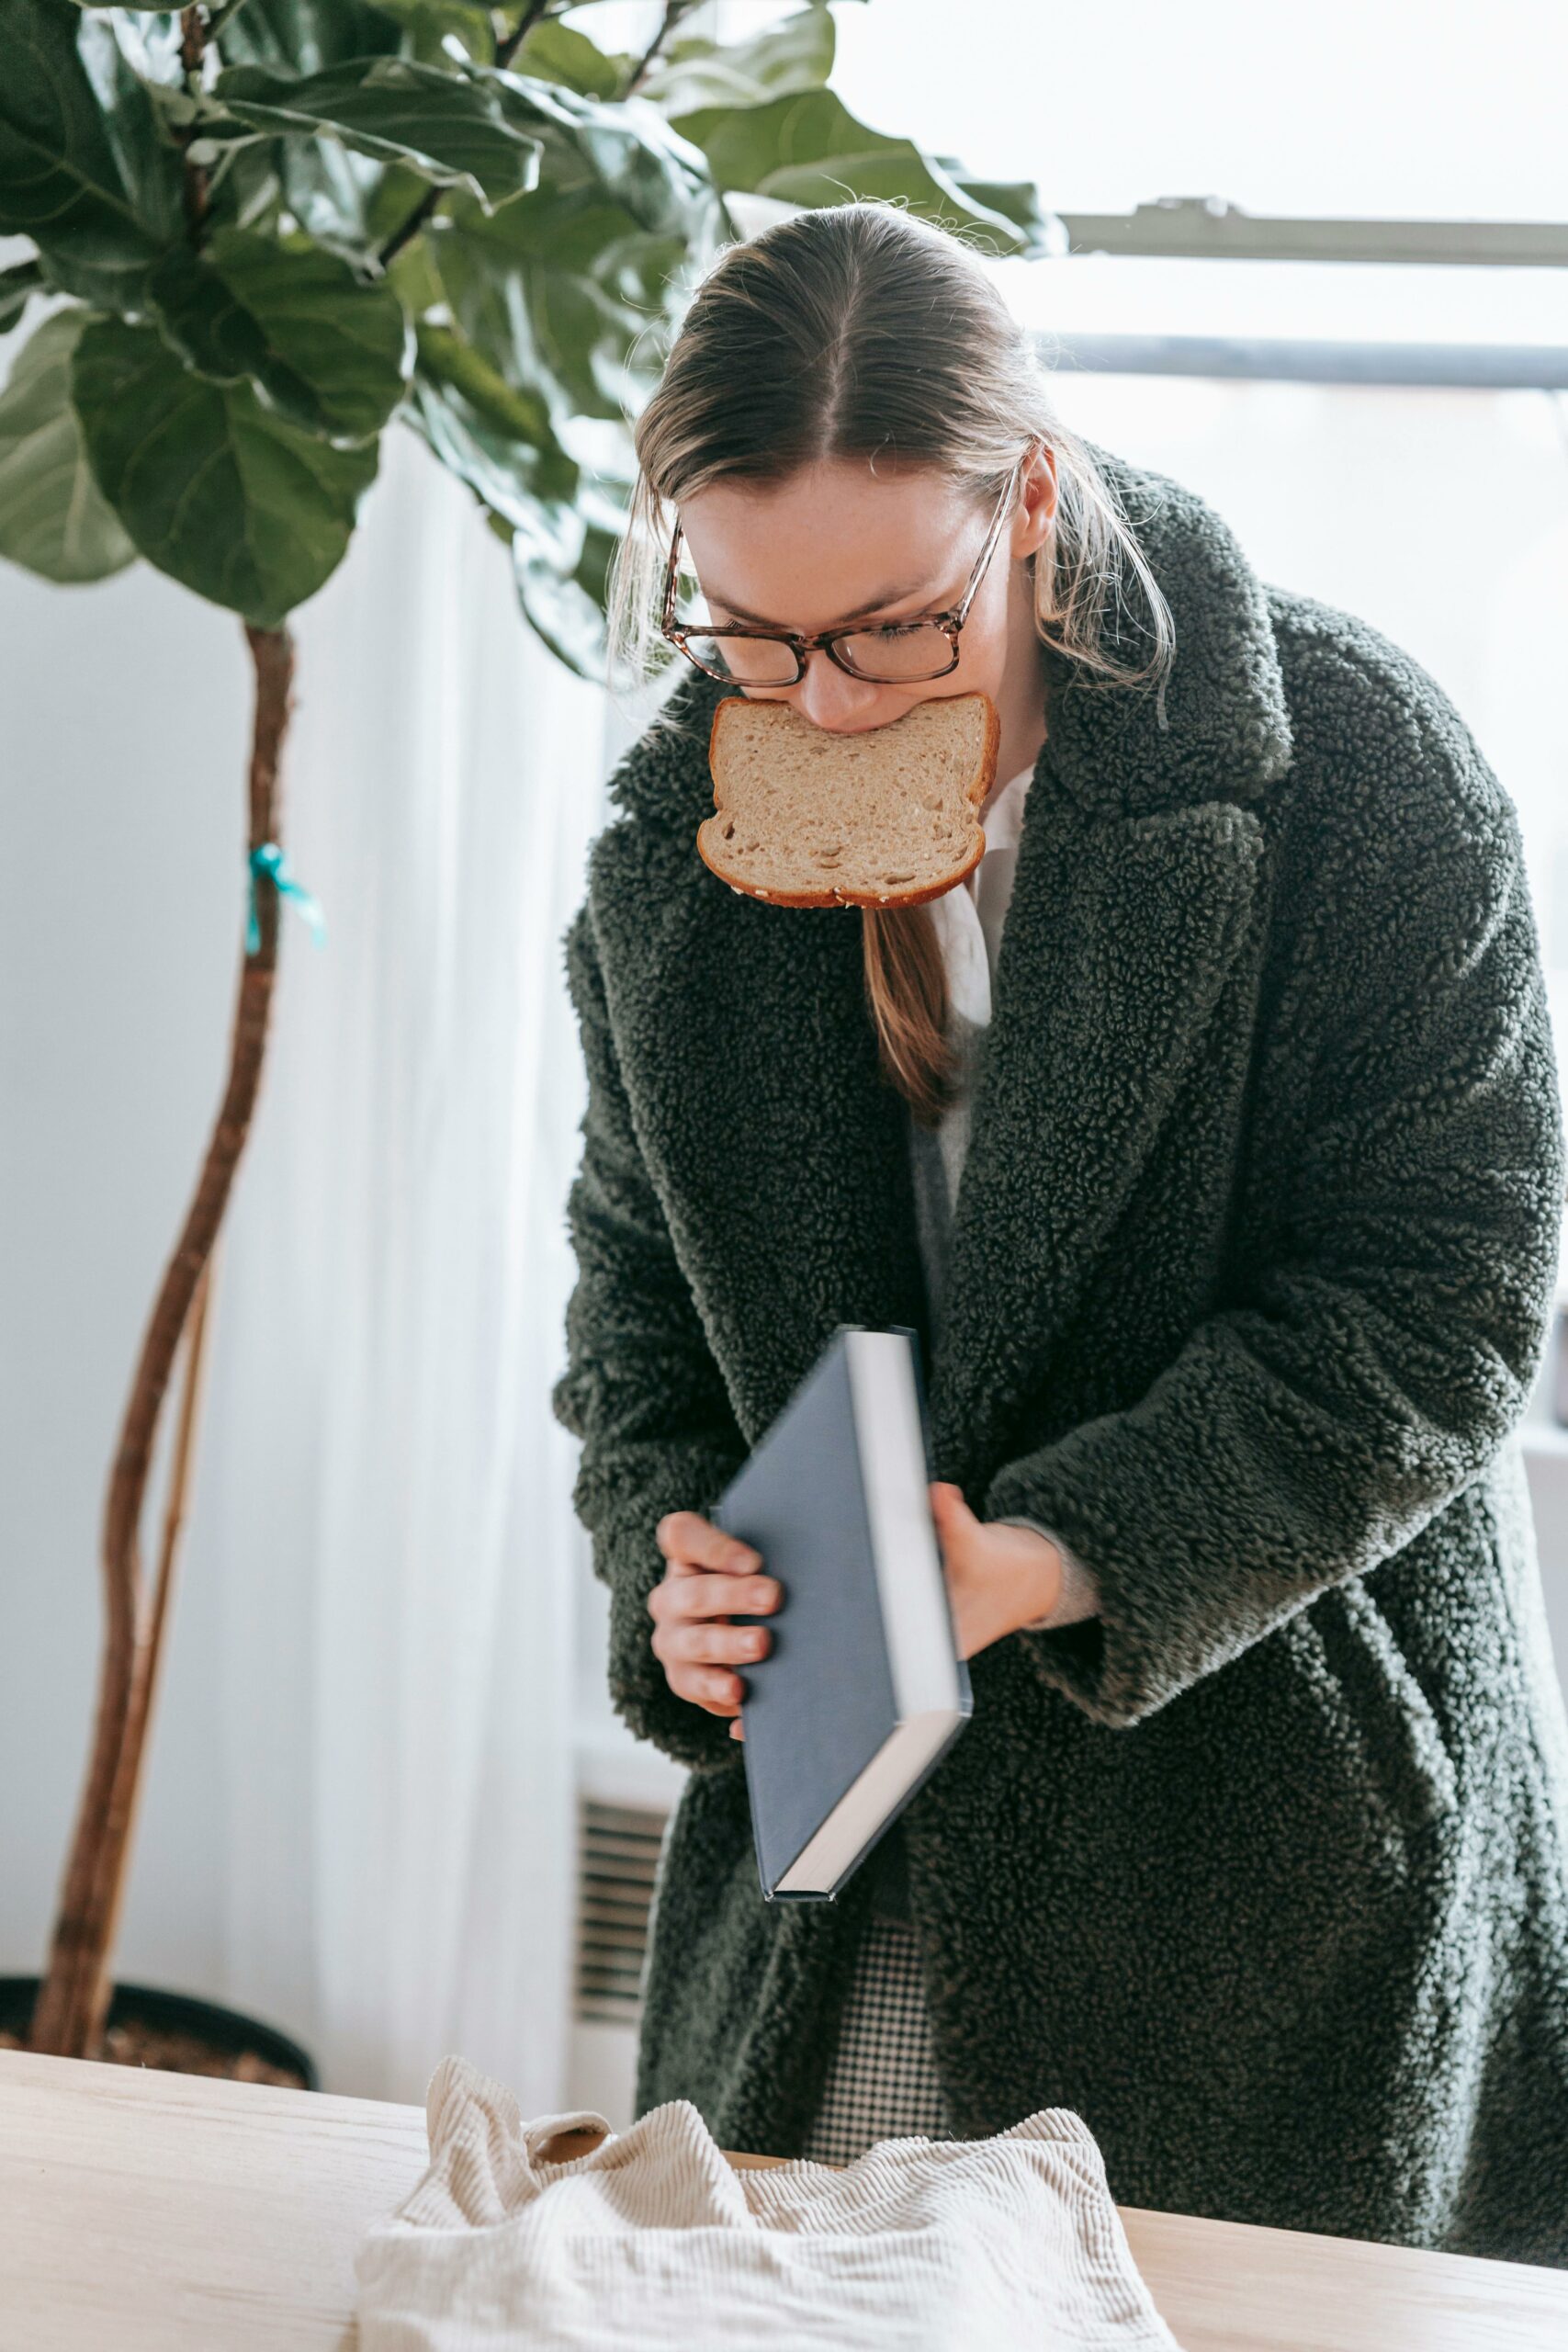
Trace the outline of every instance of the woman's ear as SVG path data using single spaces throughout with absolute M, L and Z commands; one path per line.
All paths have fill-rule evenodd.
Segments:
M 1020 496 L 1022 511 L 1014 517 L 1010 545 L 1012 560 L 1023 560 L 1034 554 L 1046 541 L 1054 522 L 1057 497 L 1056 463 L 1055 454 L 1046 443 L 1040 442 L 1020 477 Z

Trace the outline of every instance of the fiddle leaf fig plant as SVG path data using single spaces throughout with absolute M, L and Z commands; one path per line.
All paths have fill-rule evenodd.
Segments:
M 0 330 L 37 294 L 70 297 L 89 312 L 57 388 L 76 416 L 93 476 L 136 551 L 204 596 L 269 628 L 320 588 L 344 554 L 388 424 L 404 422 L 466 482 L 513 549 L 525 616 L 563 661 L 588 675 L 603 674 L 603 589 L 632 476 L 629 426 L 658 374 L 689 279 L 738 228 L 724 198 L 740 191 L 802 205 L 886 196 L 987 235 L 998 254 L 1055 250 L 1032 186 L 994 186 L 857 120 L 831 89 L 835 23 L 819 0 L 724 47 L 690 30 L 691 0 L 665 6 L 644 55 L 604 50 L 591 35 L 595 6 L 487 8 L 465 0 L 237 0 L 209 9 L 92 8 L 76 0 L 8 0 L 8 69 L 0 87 L 0 231 L 29 238 L 35 250 L 0 276 Z M 42 525 L 35 485 L 0 499 L 0 552 L 28 563 L 29 550 L 75 538 L 69 578 L 85 578 L 80 534 Z M 189 432 L 159 431 L 176 402 Z
M 240 619 L 254 663 L 255 698 L 249 766 L 248 930 L 225 1093 L 186 1222 L 152 1308 L 111 1472 L 103 1538 L 107 1634 L 92 1751 L 32 2045 L 81 2057 L 98 2046 L 181 1510 L 175 1494 L 152 1588 L 142 1575 L 139 1533 L 163 1401 L 184 1343 L 186 1420 L 194 1418 L 213 1250 L 258 1091 L 284 895 L 315 905 L 288 872 L 280 843 L 281 768 L 295 662 L 289 616 L 327 582 L 348 549 L 389 427 L 410 427 L 507 545 L 523 618 L 561 662 L 586 677 L 604 676 L 605 584 L 636 477 L 631 435 L 696 275 L 741 230 L 729 200 L 745 195 L 806 207 L 877 196 L 943 220 L 1003 255 L 1060 252 L 1063 233 L 1030 185 L 994 184 L 856 119 L 830 86 L 836 32 L 828 0 L 809 0 L 730 44 L 694 30 L 695 0 L 652 6 L 641 50 L 615 51 L 594 39 L 597 1 L 220 0 L 175 10 L 61 0 L 6 0 L 0 121 L 0 334 L 12 336 L 39 307 L 0 394 L 0 556 L 57 583 L 103 580 L 140 559 Z

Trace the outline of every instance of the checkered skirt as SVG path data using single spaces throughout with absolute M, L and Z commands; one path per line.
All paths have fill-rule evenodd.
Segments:
M 882 2138 L 916 2135 L 940 2140 L 953 2138 L 932 2051 L 917 1937 L 910 1924 L 874 1916 L 864 1923 L 820 2101 L 800 2154 L 813 2161 L 847 2165 Z

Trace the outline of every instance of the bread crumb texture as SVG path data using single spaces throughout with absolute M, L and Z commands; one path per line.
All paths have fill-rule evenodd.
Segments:
M 744 893 L 797 903 L 903 903 L 951 888 L 985 852 L 977 811 L 994 777 L 998 721 L 987 696 L 968 695 L 926 699 L 886 726 L 848 734 L 819 729 L 786 704 L 729 695 L 716 709 L 709 748 L 716 811 L 698 829 L 698 853 L 716 873 Z

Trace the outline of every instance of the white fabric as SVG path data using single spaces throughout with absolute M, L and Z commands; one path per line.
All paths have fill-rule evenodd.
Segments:
M 1012 888 L 1025 801 L 1033 773 L 1032 762 L 995 791 L 981 819 L 986 845 L 981 860 L 957 886 L 929 903 L 942 944 L 952 1001 L 972 1023 L 987 1025 L 991 1018 L 993 981 L 1000 939 Z
M 981 820 L 987 845 L 978 865 L 957 885 L 928 903 L 945 966 L 951 1014 L 980 1030 L 991 1020 L 994 978 L 1001 935 L 1012 889 L 1024 804 L 1032 774 L 1032 763 L 1010 778 L 994 796 Z M 970 1095 L 967 1090 L 946 1110 L 939 1132 L 951 1203 L 955 1201 L 969 1136 Z
M 437 2067 L 426 2098 L 431 2165 L 394 2216 L 367 2233 L 355 2255 L 360 2352 L 799 2352 L 830 2346 L 858 2352 L 954 2352 L 958 2347 L 1048 2346 L 1052 2352 L 1123 2352 L 1177 2346 L 1134 2266 L 1095 2138 L 1073 2109 L 1044 2108 L 989 2140 L 942 2143 L 918 2137 L 881 2141 L 842 2171 L 800 2159 L 771 2169 L 732 2167 L 691 2101 L 667 2101 L 618 2135 L 591 2109 L 542 2116 L 525 2125 L 513 2094 L 455 2054 Z M 556 2163 L 540 2154 L 558 2131 L 585 2127 L 606 2134 L 591 2153 Z
M 587 844 L 603 819 L 606 697 L 546 653 L 517 612 L 504 548 L 412 433 L 394 432 L 346 563 L 299 617 L 299 696 L 282 815 L 290 870 L 323 904 L 323 948 L 286 899 L 268 1070 L 220 1259 L 190 1598 L 222 1611 L 225 1860 L 221 1998 L 285 2024 L 315 2053 L 327 2091 L 417 2102 L 439 2052 L 460 2044 L 542 2109 L 566 2098 L 574 1910 L 573 1588 L 587 1580 L 585 1538 L 570 1504 L 576 1447 L 547 1408 L 574 1267 L 560 1210 L 574 1165 L 585 1081 L 558 942 L 584 888 Z

